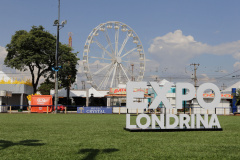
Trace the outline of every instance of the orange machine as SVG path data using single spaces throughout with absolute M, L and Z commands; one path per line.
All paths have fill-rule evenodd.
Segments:
M 39 112 L 37 113 L 47 112 L 47 108 L 48 108 L 48 112 L 52 112 L 53 111 L 52 100 L 52 96 L 50 95 L 32 95 L 31 100 L 31 112 Z

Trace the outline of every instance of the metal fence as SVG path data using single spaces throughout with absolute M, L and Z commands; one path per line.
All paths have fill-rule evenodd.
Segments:
M 85 107 L 87 106 L 71 105 L 59 105 L 57 111 L 59 113 L 110 113 L 108 108 L 111 108 L 111 113 L 116 114 L 127 114 L 125 113 L 134 114 L 148 113 L 151 114 L 165 114 L 163 113 L 172 114 L 184 114 L 182 113 L 189 114 L 211 114 L 224 115 L 228 115 L 232 113 L 232 111 L 231 107 L 216 107 L 215 109 L 207 110 L 200 107 L 185 107 L 185 109 L 177 109 L 175 108 L 171 109 L 167 109 L 163 107 L 155 109 L 127 109 L 126 106 L 117 106 L 119 107 L 113 106 L 115 107 L 109 106 L 91 106 Z M 52 105 L 48 105 L 44 106 L 44 105 L 39 106 L 35 105 L 30 106 L 28 105 L 1 105 L 0 108 L 0 113 L 49 113 L 53 113 L 55 112 L 54 107 L 56 106 Z M 238 111 L 240 111 L 240 107 L 238 107 Z M 108 109 L 108 111 L 104 111 Z

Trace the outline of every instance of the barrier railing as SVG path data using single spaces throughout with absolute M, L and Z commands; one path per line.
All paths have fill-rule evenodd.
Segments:
M 127 109 L 126 106 L 98 106 L 88 106 L 88 108 L 84 108 L 87 106 L 71 105 L 59 105 L 58 108 L 58 112 L 67 114 L 68 113 L 80 113 L 82 112 L 78 112 L 78 108 L 86 109 L 93 108 L 97 109 L 102 108 L 112 108 L 112 113 L 115 114 L 127 114 L 125 113 L 136 114 L 146 113 L 157 114 L 165 114 L 163 113 L 174 114 L 182 113 L 189 114 L 211 114 L 224 115 L 228 115 L 232 113 L 232 111 L 231 107 L 216 107 L 215 109 L 207 110 L 204 109 L 200 107 L 185 107 L 185 110 L 183 109 L 180 110 L 175 108 L 171 109 L 167 109 L 163 107 L 155 109 Z M 33 113 L 33 110 L 30 109 L 33 107 L 38 107 L 39 111 L 35 113 L 45 113 L 49 114 L 54 112 L 54 105 L 43 105 L 39 106 L 35 105 L 0 105 L 0 113 Z M 238 111 L 240 111 L 240 109 L 238 106 Z M 51 111 L 50 107 L 51 108 L 53 109 Z
M 160 114 L 165 114 L 163 113 L 172 114 L 177 114 L 181 113 L 190 114 L 211 114 L 224 115 L 228 115 L 232 113 L 231 108 L 229 107 L 216 107 L 216 109 L 208 110 L 203 109 L 205 108 L 197 107 L 185 107 L 185 111 L 184 109 L 175 109 L 177 108 L 168 109 L 164 107 L 160 107 L 156 109 L 147 109 L 143 110 L 135 109 L 129 109 L 121 107 L 113 107 L 113 113 L 118 114 L 130 113 L 137 114 L 143 113 Z

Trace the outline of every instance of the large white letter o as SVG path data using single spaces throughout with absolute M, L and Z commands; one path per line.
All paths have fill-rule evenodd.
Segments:
M 219 89 L 215 84 L 209 83 L 205 83 L 201 85 L 200 85 L 197 91 L 197 100 L 200 106 L 206 109 L 215 109 L 213 108 L 217 107 L 221 100 L 221 94 Z M 205 90 L 208 90 L 206 89 L 210 89 L 214 91 L 215 95 L 215 96 L 212 102 L 210 103 L 206 103 L 203 99 L 203 94 Z
M 139 114 L 136 119 L 136 122 L 137 126 L 143 129 L 145 129 L 149 127 L 151 123 L 151 121 L 150 117 L 146 114 Z M 141 124 L 141 120 L 142 118 L 146 118 L 146 124 L 143 125 Z

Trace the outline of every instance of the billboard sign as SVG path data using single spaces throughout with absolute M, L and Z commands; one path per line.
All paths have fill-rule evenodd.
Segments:
M 77 113 L 81 113 L 96 114 L 112 114 L 112 108 L 100 107 L 77 107 Z
M 126 88 L 110 88 L 110 90 L 109 94 L 126 94 Z M 134 88 L 133 92 L 144 92 L 144 94 L 148 94 L 148 89 L 146 88 L 143 89 L 139 88 Z
M 50 95 L 32 95 L 31 98 L 31 112 L 52 112 L 53 108 L 52 103 L 52 96 Z
M 158 83 L 154 82 L 149 82 L 152 87 L 157 95 L 153 101 L 148 108 L 148 103 L 144 102 L 139 103 L 135 101 L 135 99 L 144 98 L 144 92 L 133 92 L 137 88 L 141 88 L 139 89 L 147 88 L 147 82 L 127 82 L 127 100 L 126 107 L 129 109 L 156 109 L 160 103 L 164 104 L 166 109 L 170 109 L 174 108 L 178 109 L 182 109 L 182 102 L 185 101 L 194 99 L 196 93 L 196 98 L 200 106 L 206 110 L 211 109 L 215 109 L 220 102 L 221 98 L 221 94 L 219 88 L 215 85 L 211 83 L 205 83 L 199 86 L 200 87 L 196 90 L 192 84 L 188 83 L 176 83 L 176 105 L 177 106 L 173 107 L 170 102 L 166 95 L 171 88 L 172 83 L 166 83 L 161 89 Z M 130 114 L 126 114 L 126 130 L 137 129 L 141 129 L 141 130 L 145 129 L 156 130 L 156 129 L 163 130 L 168 129 L 181 130 L 185 129 L 194 130 L 205 129 L 222 130 L 218 119 L 216 114 L 209 115 L 205 113 L 203 117 L 199 114 L 190 114 L 192 115 L 184 114 L 179 114 L 179 116 L 172 114 L 161 114 L 158 116 L 154 114 L 150 115 L 146 114 L 139 114 L 136 118 L 136 125 L 131 125 L 130 120 L 132 119 Z M 214 92 L 213 100 L 209 103 L 205 102 L 203 98 L 204 98 L 204 91 L 209 89 Z M 146 123 L 142 125 L 141 120 L 142 118 L 146 119 Z M 188 92 L 185 94 L 182 93 L 183 89 L 186 89 Z M 170 119 L 174 119 L 174 123 L 170 123 Z
M 52 96 L 50 95 L 32 95 L 31 100 L 31 105 L 52 105 Z

